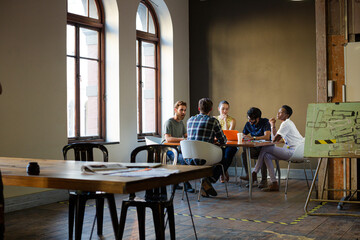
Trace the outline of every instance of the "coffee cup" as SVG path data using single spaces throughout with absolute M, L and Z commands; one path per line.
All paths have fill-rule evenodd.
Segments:
M 237 133 L 238 143 L 242 143 L 243 141 L 243 136 L 244 138 L 243 133 Z

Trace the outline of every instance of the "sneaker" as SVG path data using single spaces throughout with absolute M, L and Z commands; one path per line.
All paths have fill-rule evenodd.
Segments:
M 268 183 L 267 180 L 263 180 L 258 184 L 258 188 L 264 188 L 268 187 Z
M 195 191 L 195 189 L 193 189 L 191 184 L 188 182 L 184 182 L 184 185 L 185 189 L 184 190 L 189 193 L 194 193 Z
M 267 192 L 274 191 L 279 191 L 279 187 L 277 181 L 275 182 L 270 183 L 270 185 L 266 188 L 261 189 L 261 191 Z
M 202 182 L 202 188 L 208 195 L 213 196 L 217 196 L 217 193 L 210 182 L 207 178 L 204 178 Z

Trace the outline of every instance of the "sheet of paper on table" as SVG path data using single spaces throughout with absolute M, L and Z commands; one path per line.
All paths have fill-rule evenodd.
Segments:
M 117 176 L 138 177 L 166 177 L 174 173 L 178 173 L 178 170 L 172 170 L 160 168 L 155 168 L 162 165 L 160 164 L 145 164 L 141 163 L 137 165 L 138 164 L 134 164 L 124 163 L 125 164 L 117 163 L 88 163 L 81 166 L 81 171 L 86 174 L 90 174 L 113 175 Z M 152 168 L 145 167 L 149 165 Z

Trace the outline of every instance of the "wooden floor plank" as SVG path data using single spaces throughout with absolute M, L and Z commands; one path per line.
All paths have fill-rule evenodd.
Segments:
M 312 239 L 357 239 L 360 235 L 360 218 L 348 217 L 326 217 L 304 216 L 303 208 L 308 190 L 304 180 L 290 180 L 287 199 L 284 194 L 284 180 L 280 192 L 263 193 L 256 186 L 253 190 L 253 201 L 248 200 L 248 189 L 232 183 L 228 184 L 230 198 L 226 198 L 224 184 L 218 183 L 214 185 L 218 193 L 218 197 L 204 198 L 197 202 L 197 194 L 189 194 L 189 198 L 199 239 L 299 239 L 303 240 Z M 68 206 L 66 202 L 61 202 L 5 214 L 6 239 L 49 239 L 60 240 L 67 239 L 68 233 L 67 217 L 68 211 Z M 175 208 L 176 235 L 178 239 L 195 239 L 186 200 L 181 200 L 181 191 L 178 191 L 175 196 L 174 204 Z M 138 229 L 136 212 L 133 208 L 128 211 L 124 239 L 138 239 Z M 83 231 L 83 239 L 89 239 L 95 212 L 94 201 L 89 201 L 86 210 Z M 104 240 L 114 239 L 112 227 L 108 209 L 104 210 Z M 146 211 L 146 239 L 155 239 L 151 211 Z M 326 204 L 317 211 L 336 211 L 336 204 Z M 125 195 L 116 195 L 116 203 L 120 214 L 121 200 L 128 197 Z M 360 211 L 360 207 L 349 204 L 342 211 Z M 166 239 L 171 239 L 167 228 Z M 95 229 L 93 239 L 98 239 Z M 311 204 L 310 208 L 315 207 L 316 203 Z

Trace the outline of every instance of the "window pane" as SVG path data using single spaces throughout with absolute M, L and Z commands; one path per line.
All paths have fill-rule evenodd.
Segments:
M 136 41 L 136 65 L 139 65 L 139 58 L 138 53 L 139 55 L 139 50 L 138 47 L 139 49 L 138 45 L 139 43 L 137 39 Z
M 96 31 L 84 28 L 80 28 L 80 57 L 84 57 L 98 59 L 98 36 L 98 32 Z
M 150 13 L 149 20 L 149 33 L 155 34 L 156 32 L 155 31 L 155 27 L 153 18 L 151 14 Z
M 71 25 L 67 25 L 67 55 L 70 55 L 75 56 L 75 27 Z
M 98 136 L 98 126 L 99 122 L 98 118 L 99 114 L 98 99 L 98 93 L 99 73 L 98 71 L 99 67 L 97 61 L 81 59 L 80 62 L 80 136 Z
M 155 44 L 152 43 L 142 42 L 142 66 L 155 67 Z
M 136 70 L 136 86 L 137 92 L 136 90 L 137 96 L 137 102 L 139 98 L 139 67 L 137 67 Z M 139 118 L 140 114 L 139 103 L 137 105 L 137 131 L 138 135 L 140 133 L 139 124 Z
M 75 58 L 71 57 L 67 57 L 67 121 L 68 137 L 75 137 Z
M 89 3 L 90 7 L 89 5 L 89 17 L 92 18 L 99 19 L 97 6 L 95 2 L 95 0 L 90 0 Z
M 88 10 L 87 2 L 89 1 L 85 0 L 68 0 L 68 12 L 71 13 L 83 16 L 88 16 L 88 15 L 87 8 Z
M 156 112 L 155 103 L 156 105 L 155 98 L 155 70 L 153 69 L 149 69 L 143 68 L 142 71 L 142 123 L 143 133 L 154 133 L 156 128 L 155 127 L 156 123 L 155 120 Z
M 144 4 L 140 3 L 137 11 L 136 20 L 136 28 L 137 30 L 147 32 L 147 8 Z

